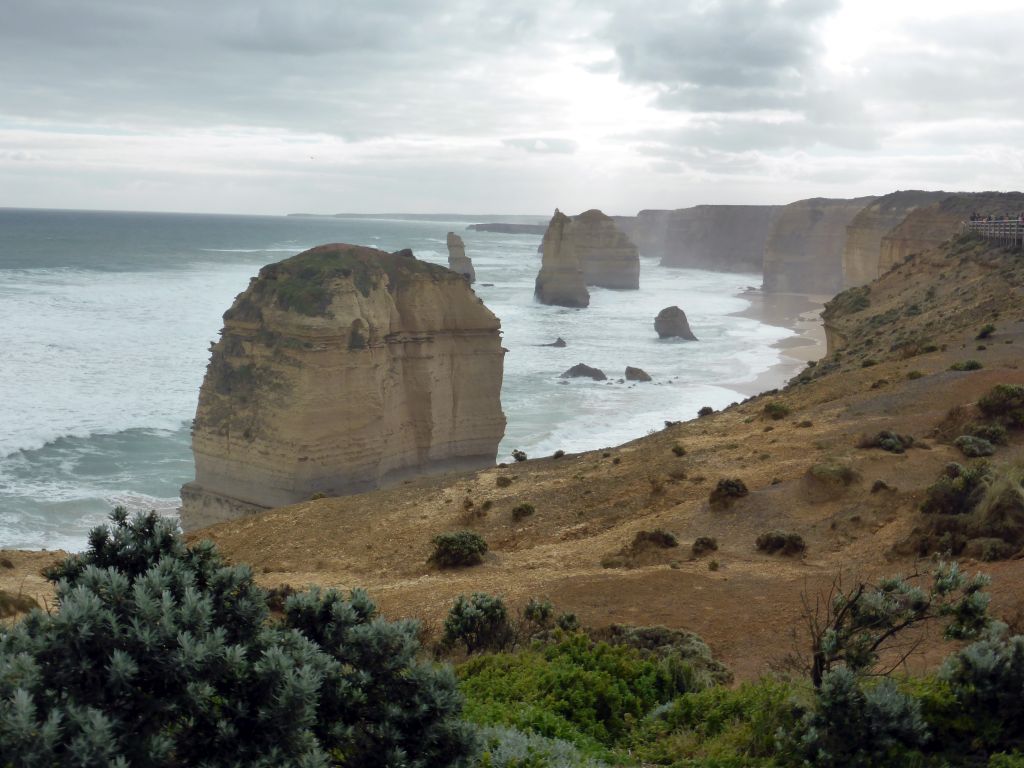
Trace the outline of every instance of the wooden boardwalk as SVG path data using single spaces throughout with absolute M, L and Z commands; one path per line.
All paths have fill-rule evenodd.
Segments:
M 1024 248 L 1024 221 L 1016 220 L 1006 220 L 1002 221 L 968 221 L 963 223 L 963 231 L 975 232 L 992 241 L 1009 247 Z

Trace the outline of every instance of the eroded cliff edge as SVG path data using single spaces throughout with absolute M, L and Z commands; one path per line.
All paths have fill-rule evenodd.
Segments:
M 419 261 L 406 252 L 392 254 L 360 246 L 332 243 L 264 267 L 226 313 L 220 340 L 214 344 L 192 431 L 197 478 L 182 488 L 182 525 L 188 530 L 252 512 L 305 500 L 316 493 L 335 495 L 375 489 L 414 474 L 492 466 L 506 424 L 500 401 L 503 362 L 499 320 L 482 303 L 462 277 L 442 267 Z

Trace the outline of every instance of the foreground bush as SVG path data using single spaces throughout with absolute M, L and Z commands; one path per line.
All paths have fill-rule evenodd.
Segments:
M 118 508 L 107 525 L 91 531 L 88 551 L 69 558 L 48 574 L 56 582 L 57 608 L 51 615 L 36 611 L 0 638 L 0 765 L 35 766 L 330 766 L 464 766 L 474 747 L 471 733 L 459 719 L 460 701 L 452 674 L 417 661 L 416 623 L 383 621 L 366 593 L 355 589 L 347 599 L 335 591 L 312 591 L 286 599 L 283 621 L 269 622 L 266 592 L 256 585 L 248 566 L 227 566 L 209 542 L 187 548 L 171 524 L 153 513 L 132 517 Z
M 451 567 L 463 567 L 480 564 L 483 560 L 483 556 L 488 551 L 488 547 L 484 539 L 476 533 L 469 531 L 459 531 L 440 534 L 433 539 L 434 550 L 428 561 L 442 568 Z

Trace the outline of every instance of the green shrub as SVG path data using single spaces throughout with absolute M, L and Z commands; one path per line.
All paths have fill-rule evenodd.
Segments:
M 561 612 L 556 620 L 556 626 L 564 632 L 574 632 L 580 629 L 580 623 L 575 613 L 569 612 Z
M 512 456 L 516 462 L 523 462 L 527 460 L 528 456 L 524 451 L 518 449 L 512 450 Z
M 978 340 L 986 339 L 995 333 L 997 327 L 993 324 L 989 323 L 982 326 L 975 338 Z
M 775 530 L 759 535 L 756 540 L 756 549 L 771 554 L 781 554 L 787 556 L 799 554 L 805 551 L 806 545 L 802 537 L 797 533 Z
M 536 625 L 542 628 L 546 628 L 550 623 L 553 615 L 554 607 L 551 600 L 531 597 L 527 602 L 523 609 L 523 618 L 527 621 Z
M 554 452 L 552 456 L 554 459 L 558 459 L 564 457 L 565 455 L 565 451 L 561 449 L 559 449 Z
M 992 443 L 985 439 L 971 435 L 962 435 L 953 442 L 967 458 L 975 458 L 989 456 L 995 452 L 995 448 Z
M 813 465 L 809 470 L 810 476 L 819 482 L 827 485 L 847 487 L 859 479 L 859 475 L 848 462 L 836 459 L 830 459 L 824 462 Z
M 951 365 L 948 370 L 955 371 L 971 371 L 983 369 L 983 363 L 973 359 L 969 359 L 964 361 L 960 361 Z
M 773 420 L 780 420 L 791 414 L 791 409 L 785 404 L 778 401 L 770 401 L 764 405 L 763 412 L 767 417 Z
M 720 479 L 717 484 L 715 489 L 709 494 L 709 502 L 713 508 L 723 508 L 729 506 L 735 499 L 744 497 L 749 494 L 749 490 L 743 481 L 737 478 L 731 479 Z
M 482 563 L 484 554 L 488 551 L 488 546 L 482 537 L 472 531 L 460 531 L 440 534 L 433 539 L 434 550 L 428 561 L 442 568 L 471 566 Z
M 50 613 L 36 611 L 0 636 L 0 765 L 37 766 L 328 766 L 341 754 L 347 767 L 464 765 L 474 745 L 471 733 L 461 721 L 455 681 L 449 672 L 417 661 L 416 623 L 383 621 L 365 592 L 355 589 L 346 600 L 339 592 L 314 590 L 287 598 L 283 620 L 269 620 L 266 592 L 256 585 L 248 566 L 226 564 L 209 541 L 187 547 L 170 522 L 153 513 L 132 517 L 119 507 L 111 516 L 112 524 L 92 530 L 87 551 L 70 557 L 48 572 L 56 584 L 57 608 Z
M 477 729 L 477 734 L 482 744 L 477 768 L 606 768 L 604 763 L 585 756 L 571 743 L 563 740 L 550 738 L 504 726 L 484 726 Z
M 703 406 L 698 411 L 698 417 L 703 417 L 711 415 L 715 412 L 713 407 L 707 406 Z
M 991 756 L 988 763 L 988 768 L 1024 768 L 1024 755 L 1015 750 L 1013 753 L 999 753 Z
M 892 680 L 884 679 L 877 685 L 863 686 L 853 672 L 844 667 L 833 670 L 826 675 L 817 695 L 814 709 L 805 715 L 793 730 L 792 745 L 795 751 L 808 765 L 823 768 L 866 768 L 910 765 L 908 758 L 928 741 L 930 736 L 918 702 L 898 689 Z
M 984 495 L 985 487 L 991 476 L 991 471 L 988 465 L 983 463 L 973 467 L 965 467 L 957 463 L 949 463 L 944 469 L 939 479 L 926 489 L 924 501 L 921 506 L 921 511 L 928 514 L 960 515 L 970 513 Z
M 859 448 L 867 449 L 872 448 L 879 448 L 886 451 L 894 453 L 904 453 L 906 449 L 914 446 L 915 440 L 912 436 L 906 435 L 901 435 L 889 430 L 884 430 L 871 437 L 863 437 L 858 444 Z
M 906 378 L 909 380 L 916 380 L 922 378 L 925 374 L 922 372 L 917 370 L 913 370 L 908 372 Z
M 672 452 L 675 456 L 680 457 L 685 456 L 686 452 L 685 448 L 681 445 L 677 443 L 671 448 Z
M 709 552 L 717 551 L 718 547 L 717 540 L 713 537 L 702 536 L 695 539 L 691 548 L 692 553 L 695 557 L 699 557 Z
M 980 438 L 989 442 L 995 445 L 1006 445 L 1008 442 L 1008 433 L 1006 428 L 1000 424 L 975 424 L 970 427 L 969 433 L 973 436 Z
M 513 631 L 508 619 L 507 607 L 500 597 L 477 592 L 468 597 L 460 594 L 454 602 L 444 623 L 443 645 L 450 647 L 457 643 L 464 643 L 467 655 L 486 650 L 502 650 L 513 640 Z
M 670 664 L 644 655 L 633 648 L 591 642 L 585 635 L 575 635 L 557 643 L 512 654 L 477 656 L 460 665 L 457 671 L 466 700 L 465 712 L 468 719 L 482 725 L 502 725 L 568 741 L 590 754 L 600 754 L 625 738 L 635 723 L 654 707 L 682 693 L 680 676 L 674 673 Z
M 983 414 L 991 418 L 998 419 L 1007 426 L 1014 429 L 1024 428 L 1024 385 L 1010 384 L 997 384 L 987 393 L 978 400 L 977 405 Z
M 505 475 L 499 475 L 496 479 L 496 485 L 501 488 L 505 488 L 511 485 L 513 481 L 512 477 Z
M 861 368 L 867 368 L 876 366 L 879 362 L 873 358 L 865 358 L 861 363 Z
M 529 503 L 521 503 L 512 509 L 511 513 L 514 520 L 519 521 L 529 516 L 531 516 L 535 513 L 535 509 L 533 505 Z
M 972 716 L 974 736 L 992 751 L 1019 747 L 1024 741 L 1024 638 L 1019 635 L 1009 638 L 989 637 L 970 645 L 948 658 L 941 672 L 941 677 L 948 681 L 963 710 Z

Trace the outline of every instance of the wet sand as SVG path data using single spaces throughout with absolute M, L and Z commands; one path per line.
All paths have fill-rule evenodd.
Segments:
M 728 387 L 749 396 L 781 387 L 805 368 L 808 362 L 818 360 L 826 354 L 826 339 L 820 316 L 824 304 L 832 296 L 784 293 L 766 293 L 759 289 L 751 289 L 738 295 L 751 303 L 749 308 L 733 314 L 793 330 L 797 335 L 783 339 L 772 346 L 782 351 L 782 360 L 752 381 L 723 384 Z

